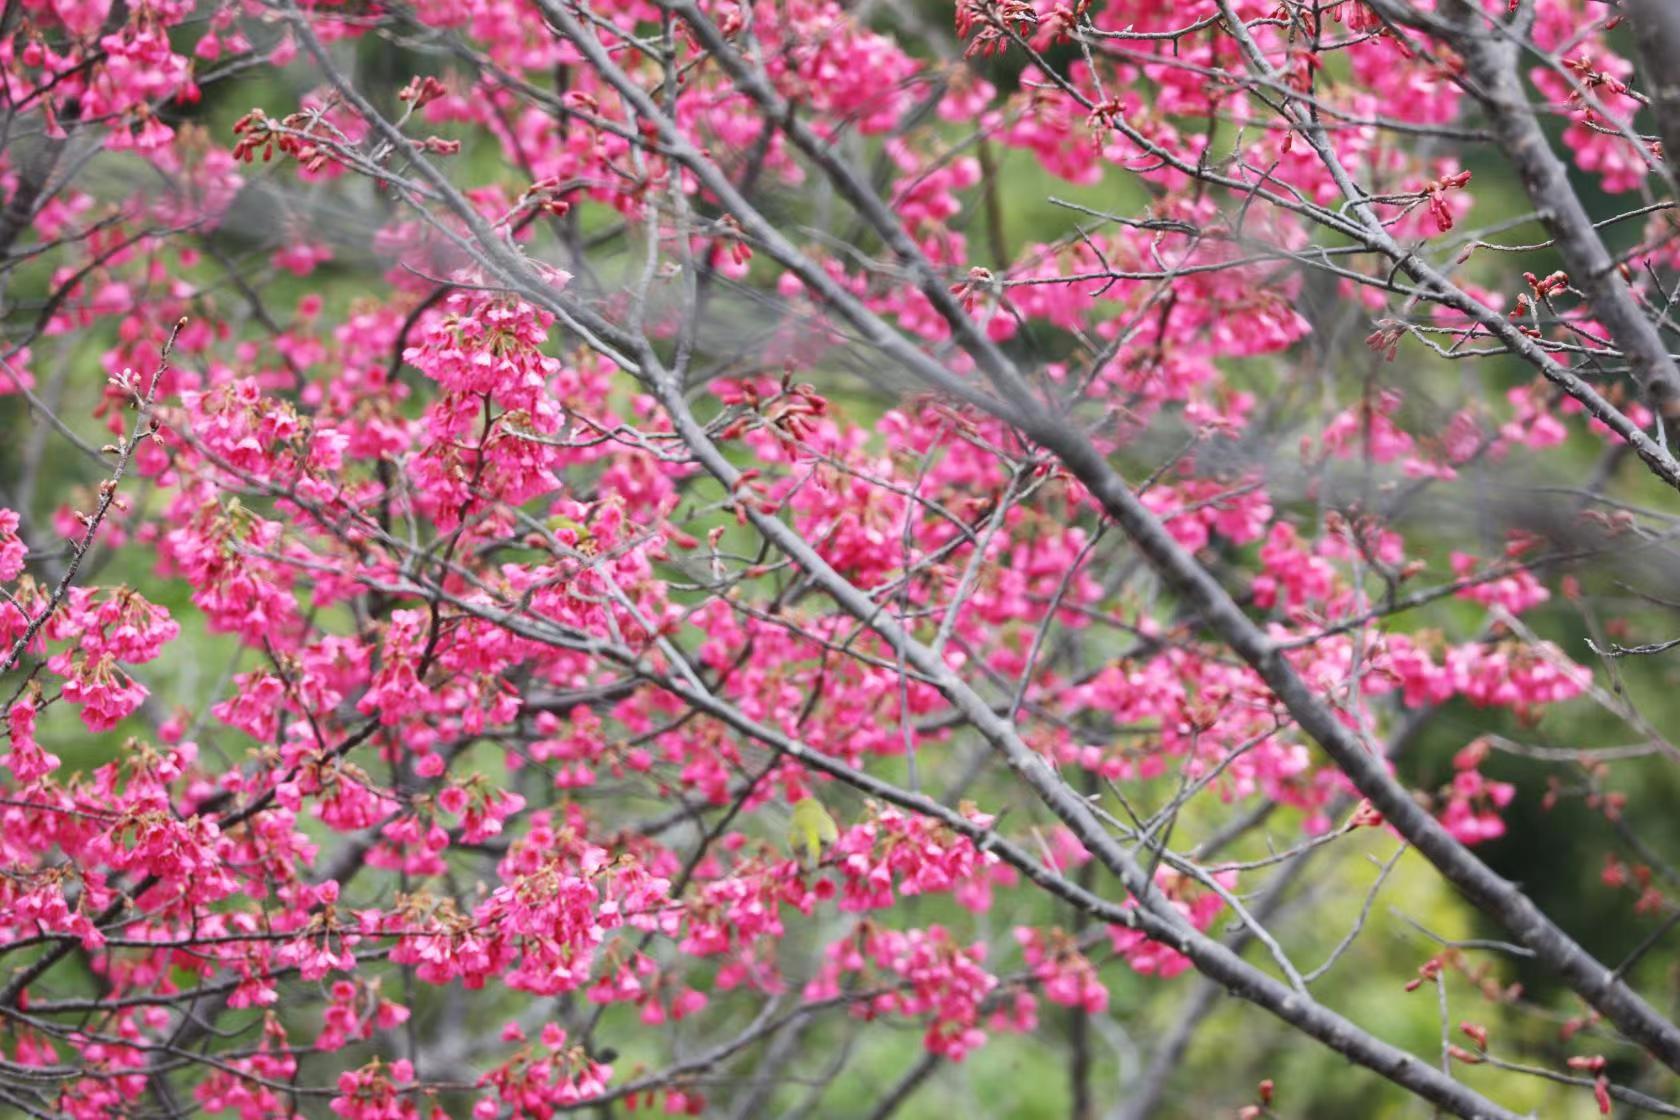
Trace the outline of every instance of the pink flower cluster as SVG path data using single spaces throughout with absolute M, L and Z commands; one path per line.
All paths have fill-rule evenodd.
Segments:
M 986 1040 L 980 1025 L 986 999 L 997 986 L 998 980 L 983 968 L 984 944 L 963 947 L 941 926 L 901 931 L 863 922 L 854 934 L 829 946 L 821 972 L 804 989 L 807 1000 L 838 999 L 842 992 L 842 979 L 851 974 L 872 987 L 873 994 L 850 1005 L 852 1015 L 868 1018 L 889 1014 L 929 1018 L 923 1041 L 928 1052 L 959 1062 Z

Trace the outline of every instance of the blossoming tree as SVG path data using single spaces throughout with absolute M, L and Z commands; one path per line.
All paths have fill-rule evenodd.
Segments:
M 979 1100 L 977 1115 L 1301 1115 L 1324 1087 L 1285 1074 L 1327 1068 L 1360 1115 L 1676 1114 L 1675 889 L 1658 790 L 1680 757 L 1647 688 L 1674 639 L 1677 230 L 1680 7 L 1647 0 L 701 0 L 7 0 L 0 27 L 0 704 L 0 1112 L 41 1117 L 547 1117 L 560 1112 L 893 1116 L 952 1099 L 1013 1045 L 1054 1080 Z M 1602 924 L 1562 912 L 1481 846 L 1569 813 Z

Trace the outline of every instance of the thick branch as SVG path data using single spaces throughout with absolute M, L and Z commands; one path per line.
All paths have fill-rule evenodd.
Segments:
M 1304 731 L 1317 742 L 1367 799 L 1456 887 L 1509 931 L 1606 1018 L 1673 1069 L 1680 1070 L 1680 1031 L 1546 917 L 1519 888 L 1502 878 L 1454 838 L 1391 777 L 1381 761 L 1309 687 L 1266 633 L 1245 615 L 1221 585 L 1166 529 L 1082 433 L 1039 405 L 1019 371 L 979 330 L 945 288 L 933 266 L 852 168 L 795 117 L 754 68 L 690 5 L 673 3 L 673 7 L 736 80 L 738 87 L 784 124 L 786 134 L 913 268 L 924 293 L 951 326 L 955 337 L 989 375 L 1010 407 L 1002 416 L 1059 458 L 1134 542 L 1153 568 L 1266 683 Z M 676 128 L 555 0 L 538 0 L 544 11 L 591 59 L 638 111 L 658 125 L 661 139 L 704 180 L 706 161 L 695 154 Z M 894 357 L 910 350 L 907 366 L 937 388 L 955 379 L 919 351 L 897 338 Z M 770 251 L 819 291 L 826 276 L 778 236 Z M 836 300 L 835 308 L 860 331 L 877 334 L 884 326 L 849 300 Z M 718 192 L 743 225 L 767 225 L 759 214 Z M 1673 460 L 1658 448 L 1656 458 L 1672 469 Z
M 1627 358 L 1633 374 L 1655 410 L 1668 419 L 1680 418 L 1680 374 L 1654 323 L 1643 312 L 1569 180 L 1568 168 L 1552 149 L 1539 124 L 1520 77 L 1520 44 L 1485 27 L 1478 11 L 1460 26 L 1453 43 L 1465 62 L 1468 85 L 1487 112 L 1497 144 L 1517 172 L 1525 190 L 1555 242 L 1573 285 L 1584 294 L 1593 314 Z M 1667 9 L 1668 23 L 1680 23 L 1680 15 L 1667 0 L 1655 5 Z

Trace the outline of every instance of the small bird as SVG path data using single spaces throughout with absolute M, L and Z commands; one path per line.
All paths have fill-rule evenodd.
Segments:
M 793 806 L 788 835 L 789 846 L 798 858 L 801 845 L 808 851 L 811 866 L 816 866 L 820 861 L 824 846 L 836 842 L 840 836 L 836 823 L 819 800 L 813 797 L 805 797 Z

